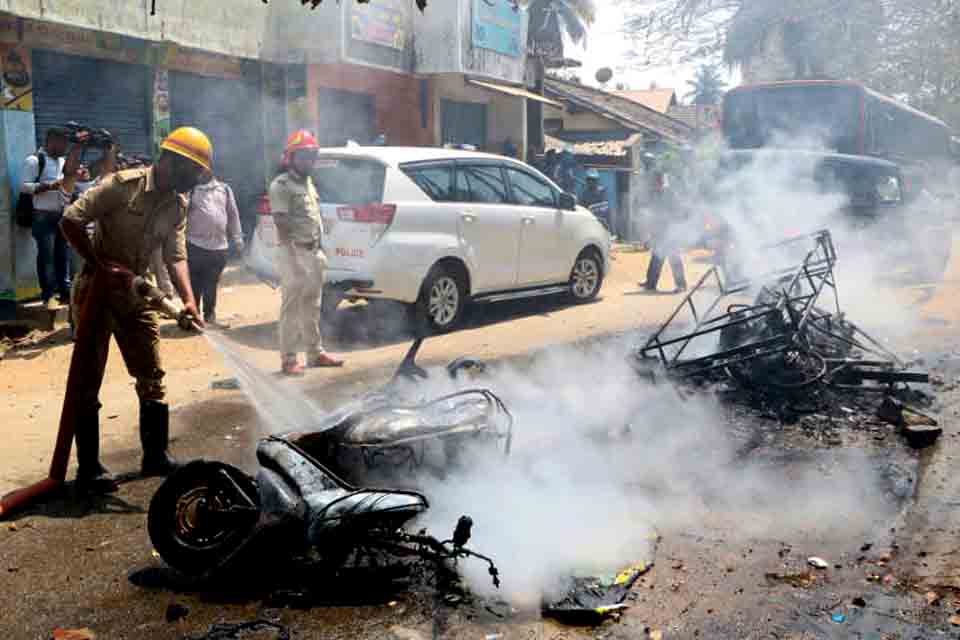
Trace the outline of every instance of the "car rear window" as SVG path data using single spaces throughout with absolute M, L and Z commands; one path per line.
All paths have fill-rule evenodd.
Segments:
M 340 204 L 361 204 L 382 202 L 386 170 L 384 165 L 372 160 L 351 158 L 326 158 L 321 156 L 313 175 L 315 183 L 321 202 Z

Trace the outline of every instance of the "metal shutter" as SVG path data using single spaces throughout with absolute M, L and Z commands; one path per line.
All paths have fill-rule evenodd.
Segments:
M 113 134 L 123 152 L 151 154 L 150 129 L 149 68 L 145 66 L 69 55 L 45 50 L 34 50 L 32 54 L 33 74 L 34 112 L 38 145 L 42 144 L 46 131 L 49 127 L 73 121 L 92 127 L 107 129 Z
M 474 146 L 479 150 L 483 150 L 486 145 L 486 131 L 487 113 L 486 104 L 461 102 L 444 99 L 441 102 L 441 143 L 446 144 L 469 144 Z
M 257 201 L 266 189 L 266 173 L 264 165 L 260 89 L 258 81 L 221 79 L 180 72 L 171 71 L 169 77 L 172 127 L 193 126 L 205 132 L 211 139 L 214 149 L 214 168 L 216 175 L 231 186 L 236 197 L 244 232 L 249 235 L 255 222 Z

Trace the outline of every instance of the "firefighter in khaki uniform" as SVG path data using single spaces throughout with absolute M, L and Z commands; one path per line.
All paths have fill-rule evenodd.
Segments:
M 311 175 L 317 160 L 319 146 L 313 135 L 303 129 L 289 136 L 283 159 L 285 170 L 274 179 L 269 190 L 270 207 L 276 226 L 279 246 L 277 259 L 281 278 L 282 299 L 279 326 L 282 374 L 294 376 L 303 375 L 304 370 L 298 359 L 298 346 L 302 346 L 306 353 L 306 366 L 311 367 L 340 367 L 344 363 L 326 354 L 323 347 L 318 318 L 327 260 L 321 248 L 323 229 L 318 196 Z
M 202 327 L 188 276 L 185 239 L 186 201 L 184 195 L 198 183 L 203 170 L 212 170 L 212 146 L 208 138 L 197 129 L 186 127 L 175 130 L 161 143 L 159 160 L 151 167 L 119 171 L 91 189 L 65 211 L 60 228 L 86 263 L 76 287 L 77 302 L 82 306 L 96 270 L 100 282 L 106 283 L 105 302 L 91 321 L 95 328 L 80 329 L 95 343 L 95 358 L 84 377 L 80 405 L 75 424 L 78 466 L 77 485 L 81 490 L 98 493 L 116 491 L 116 480 L 99 462 L 99 393 L 108 356 L 110 336 L 114 335 L 130 375 L 135 378 L 140 405 L 140 434 L 143 451 L 142 468 L 143 475 L 166 475 L 177 466 L 168 453 L 169 416 L 159 352 L 159 314 L 147 308 L 131 287 L 134 276 L 147 276 L 153 251 L 160 248 L 186 312 Z M 87 235 L 86 229 L 89 222 L 97 223 L 93 240 Z

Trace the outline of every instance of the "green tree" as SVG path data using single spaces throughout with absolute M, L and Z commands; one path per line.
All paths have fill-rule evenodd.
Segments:
M 529 17 L 528 40 L 529 50 L 535 55 L 548 61 L 563 58 L 563 37 L 564 33 L 575 45 L 585 41 L 588 30 L 596 19 L 596 7 L 593 0 L 531 0 L 528 10 Z
M 693 79 L 686 82 L 690 88 L 685 97 L 692 105 L 715 105 L 719 103 L 725 89 L 726 84 L 717 65 L 713 64 L 704 64 L 699 66 Z

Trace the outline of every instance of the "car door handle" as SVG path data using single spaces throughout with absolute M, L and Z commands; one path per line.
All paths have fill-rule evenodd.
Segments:
M 461 218 L 464 222 L 471 223 L 476 222 L 476 216 L 469 212 L 461 212 Z
M 522 218 L 522 221 L 524 225 L 531 225 L 535 223 L 535 219 L 532 217 L 527 216 Z

